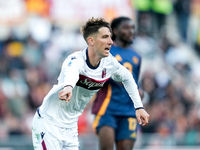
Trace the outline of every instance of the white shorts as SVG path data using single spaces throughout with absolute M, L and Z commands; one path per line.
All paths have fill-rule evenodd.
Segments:
M 39 116 L 37 111 L 33 119 L 32 128 L 32 136 L 33 146 L 35 150 L 78 150 L 79 145 L 78 138 L 78 131 L 77 127 L 75 128 L 64 128 L 49 124 L 46 123 L 44 118 Z

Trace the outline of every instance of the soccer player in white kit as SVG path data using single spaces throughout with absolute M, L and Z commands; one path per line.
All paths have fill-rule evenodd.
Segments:
M 143 109 L 143 105 L 140 98 L 135 81 L 130 73 L 126 68 L 119 64 L 117 60 L 109 53 L 109 51 L 113 42 L 111 38 L 111 29 L 109 23 L 101 18 L 94 19 L 93 18 L 88 20 L 82 28 L 82 34 L 88 46 L 86 49 L 76 52 L 68 56 L 63 63 L 61 71 L 58 80 L 58 84 L 53 86 L 53 87 L 45 97 L 42 104 L 38 109 L 33 119 L 32 130 L 32 135 L 33 145 L 35 150 L 78 150 L 79 145 L 77 124 L 78 118 L 82 113 L 86 105 L 92 97 L 103 85 L 110 77 L 115 80 L 123 83 L 133 102 L 136 109 L 136 114 L 139 124 L 146 125 L 149 119 L 149 114 Z

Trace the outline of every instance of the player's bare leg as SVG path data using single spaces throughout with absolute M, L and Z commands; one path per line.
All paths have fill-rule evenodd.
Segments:
M 127 139 L 125 140 L 121 140 L 117 142 L 117 150 L 132 150 L 135 142 L 132 140 Z
M 104 126 L 100 128 L 99 133 L 99 134 L 100 150 L 113 150 L 114 146 L 115 136 L 115 132 L 113 128 L 108 126 Z

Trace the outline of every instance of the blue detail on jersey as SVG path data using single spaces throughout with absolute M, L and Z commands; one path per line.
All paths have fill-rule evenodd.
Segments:
M 70 61 L 68 64 L 68 66 L 71 66 L 72 62 Z
M 68 66 L 71 66 L 72 62 L 72 60 L 77 59 L 76 57 L 71 57 L 71 60 L 68 64 Z
M 76 59 L 76 57 L 72 57 L 71 60 Z

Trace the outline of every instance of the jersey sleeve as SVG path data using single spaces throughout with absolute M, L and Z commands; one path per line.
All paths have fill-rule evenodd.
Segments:
M 114 70 L 115 68 L 114 72 L 111 77 L 114 80 L 120 82 L 122 82 L 125 88 L 132 100 L 134 104 L 135 109 L 143 107 L 143 105 L 141 101 L 141 99 L 139 95 L 138 89 L 135 81 L 133 78 L 132 74 L 116 60 L 113 57 L 114 63 Z
M 82 67 L 81 64 L 83 64 L 81 59 L 73 56 L 69 56 L 71 57 L 65 58 L 67 59 L 63 62 L 62 69 L 64 77 L 64 82 L 63 86 L 65 86 L 69 85 L 73 87 L 75 87 L 76 84 L 79 78 L 80 68 Z

